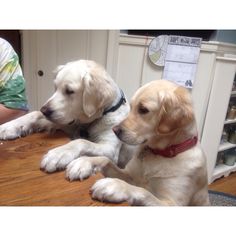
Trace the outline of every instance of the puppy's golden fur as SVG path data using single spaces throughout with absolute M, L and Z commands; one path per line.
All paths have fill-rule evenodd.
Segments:
M 150 149 L 164 149 L 172 145 L 179 144 L 198 135 L 190 95 L 187 90 L 172 83 L 165 80 L 157 80 L 149 83 L 138 90 L 133 97 L 131 101 L 131 110 L 128 116 L 120 125 L 115 127 L 114 131 L 123 142 L 132 145 L 139 145 L 139 150 L 137 153 L 126 166 L 125 169 L 120 169 L 112 163 L 109 159 L 104 157 L 88 158 L 80 158 L 80 174 L 100 170 L 107 178 L 97 181 L 92 188 L 92 197 L 101 200 L 116 202 L 127 201 L 133 205 L 178 205 L 182 206 L 191 205 L 199 205 L 197 206 L 209 205 L 209 201 L 207 185 L 207 179 L 206 160 L 199 143 L 171 158 L 167 158 L 153 153 Z

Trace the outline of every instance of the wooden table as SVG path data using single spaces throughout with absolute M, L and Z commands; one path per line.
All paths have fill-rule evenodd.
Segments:
M 69 138 L 59 131 L 58 133 L 54 134 L 41 133 L 35 134 L 22 138 L 11 141 L 0 141 L 0 205 L 3 206 L 55 206 L 96 206 L 113 205 L 115 204 L 103 203 L 91 199 L 89 192 L 90 188 L 96 180 L 104 177 L 100 174 L 93 176 L 88 179 L 81 182 L 79 181 L 70 182 L 65 179 L 65 173 L 64 171 L 48 174 L 41 171 L 39 167 L 43 155 L 49 150 L 57 146 L 62 145 L 68 142 Z

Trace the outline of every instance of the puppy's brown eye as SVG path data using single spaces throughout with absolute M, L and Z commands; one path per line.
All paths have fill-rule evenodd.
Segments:
M 70 88 L 66 88 L 65 93 L 68 95 L 70 95 L 74 93 L 75 92 L 71 89 Z
M 138 110 L 139 114 L 147 114 L 149 111 L 146 107 L 142 106 L 139 106 Z

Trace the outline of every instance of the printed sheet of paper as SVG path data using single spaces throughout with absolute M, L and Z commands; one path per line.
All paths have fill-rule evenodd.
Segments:
M 196 74 L 198 58 L 199 58 L 201 42 L 201 38 L 195 38 L 180 36 L 169 36 L 169 40 L 167 50 L 163 75 L 163 79 L 169 80 L 174 82 L 180 85 L 188 88 L 192 88 L 194 80 Z

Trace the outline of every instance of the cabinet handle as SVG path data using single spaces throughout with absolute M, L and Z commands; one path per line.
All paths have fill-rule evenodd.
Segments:
M 41 70 L 40 71 L 39 69 L 38 74 L 41 78 L 44 74 L 45 73 Z

